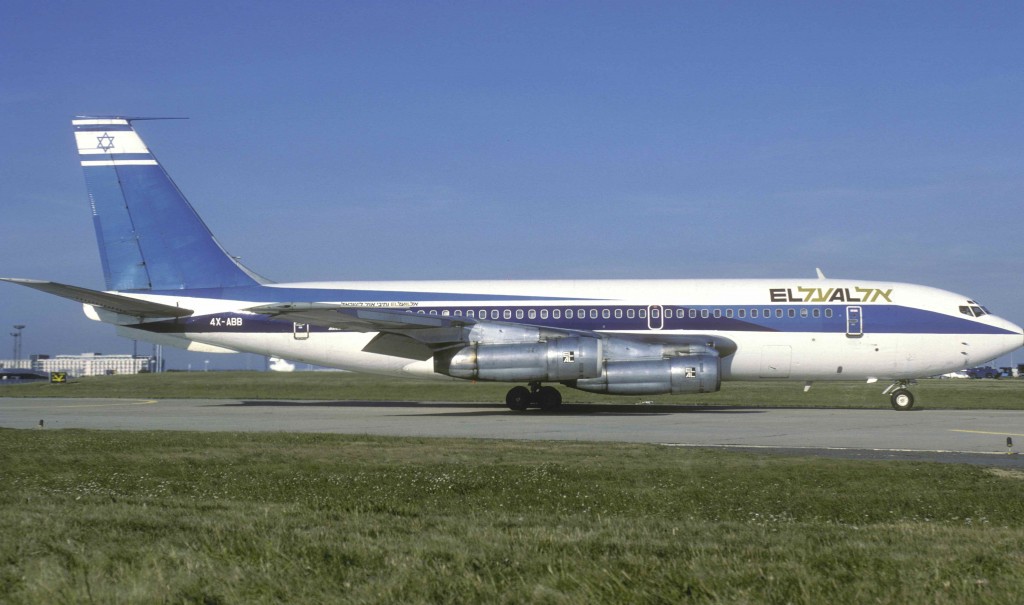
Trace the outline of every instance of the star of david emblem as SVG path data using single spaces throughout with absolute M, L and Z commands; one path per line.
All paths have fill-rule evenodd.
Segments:
M 97 138 L 98 142 L 97 148 L 102 150 L 107 151 L 114 147 L 114 138 L 107 133 L 103 133 L 105 134 Z

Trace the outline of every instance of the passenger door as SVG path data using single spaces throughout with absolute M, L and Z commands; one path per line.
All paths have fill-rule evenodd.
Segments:
M 846 336 L 849 338 L 859 338 L 863 336 L 863 325 L 862 308 L 859 306 L 848 306 L 846 309 Z

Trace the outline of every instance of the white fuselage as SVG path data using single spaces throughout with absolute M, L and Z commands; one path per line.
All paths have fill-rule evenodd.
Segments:
M 471 317 L 476 320 L 625 335 L 655 342 L 696 335 L 736 345 L 721 356 L 723 380 L 791 379 L 808 380 L 903 379 L 935 375 L 977 365 L 1024 345 L 1021 328 L 997 316 L 970 312 L 973 302 L 958 294 L 913 284 L 823 279 L 760 279 L 756 280 L 616 280 L 348 282 L 261 285 L 257 301 L 232 297 L 226 288 L 223 298 L 200 298 L 181 293 L 131 294 L 140 299 L 193 309 L 196 315 L 177 331 L 151 332 L 118 320 L 127 336 L 194 349 L 240 351 L 369 373 L 439 377 L 431 360 L 418 360 L 363 351 L 377 333 L 332 329 L 312 330 L 300 324 L 288 329 L 266 329 L 263 321 L 247 309 L 273 302 L 318 302 L 357 308 L 397 309 L 425 315 Z M 90 317 L 109 319 L 87 308 Z

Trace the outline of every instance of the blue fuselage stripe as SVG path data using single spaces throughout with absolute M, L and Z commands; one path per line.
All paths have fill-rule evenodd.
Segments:
M 729 332 L 847 333 L 846 305 L 764 306 L 702 306 L 662 305 L 657 318 L 649 317 L 649 306 L 595 304 L 508 306 L 481 301 L 471 305 L 422 307 L 408 312 L 481 322 L 496 322 L 550 327 L 558 329 L 588 331 L 627 331 L 716 333 Z M 897 305 L 872 305 L 862 307 L 860 327 L 864 334 L 1011 334 L 1014 333 L 979 322 Z M 251 314 L 221 313 L 163 322 L 144 324 L 140 328 L 156 332 L 197 333 L 223 332 L 280 333 L 293 331 L 292 321 Z M 328 331 L 326 327 L 311 326 L 311 331 Z M 758 318 L 748 316 L 754 309 L 758 312 Z M 741 309 L 746 318 L 736 317 Z M 229 323 L 226 318 L 239 318 Z M 776 316 L 781 309 L 783 317 Z

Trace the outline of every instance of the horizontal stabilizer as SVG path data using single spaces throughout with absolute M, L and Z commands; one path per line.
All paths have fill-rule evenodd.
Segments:
M 21 285 L 82 303 L 87 304 L 120 314 L 142 318 L 154 318 L 185 317 L 193 314 L 192 310 L 138 299 L 122 295 L 114 294 L 53 282 L 37 280 L 16 278 L 0 278 L 0 280 Z

